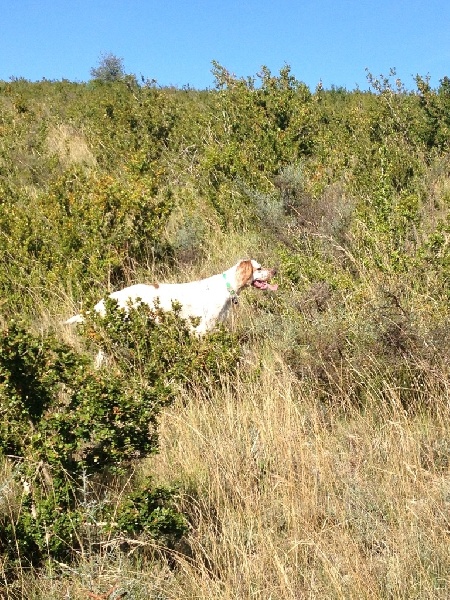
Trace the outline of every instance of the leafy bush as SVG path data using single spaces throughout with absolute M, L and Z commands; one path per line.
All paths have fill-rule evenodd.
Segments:
M 151 178 L 144 179 L 103 177 L 99 179 L 75 167 L 70 169 L 50 184 L 47 190 L 34 199 L 23 194 L 0 205 L 0 228 L 2 235 L 4 269 L 0 278 L 0 287 L 4 296 L 10 300 L 17 296 L 16 300 L 23 306 L 24 299 L 22 290 L 17 288 L 17 281 L 26 282 L 29 288 L 41 288 L 44 298 L 46 293 L 51 294 L 56 283 L 73 282 L 77 294 L 86 294 L 93 284 L 101 282 L 123 283 L 138 264 L 169 254 L 169 250 L 162 239 L 162 232 L 172 209 L 171 195 L 169 189 L 158 193 L 158 184 Z
M 110 362 L 123 373 L 129 372 L 148 385 L 154 385 L 159 394 L 167 395 L 167 401 L 171 401 L 174 385 L 200 386 L 206 389 L 213 384 L 219 383 L 221 376 L 234 371 L 239 359 L 240 352 L 236 337 L 223 326 L 219 326 L 212 332 L 200 338 L 192 334 L 191 324 L 196 325 L 197 318 L 192 318 L 192 323 L 179 317 L 181 305 L 174 302 L 172 311 L 166 312 L 157 305 L 154 309 L 145 304 L 141 304 L 127 313 L 117 306 L 116 300 L 106 298 L 107 317 L 102 317 L 94 312 L 85 316 L 86 321 L 82 326 L 85 338 L 89 339 L 94 348 L 101 350 Z
M 79 554 L 101 548 L 103 543 L 130 544 L 136 535 L 143 534 L 172 545 L 185 530 L 185 521 L 173 506 L 173 491 L 132 476 L 136 461 L 158 451 L 157 418 L 161 407 L 172 400 L 176 383 L 191 385 L 198 381 L 209 387 L 237 364 L 238 352 L 231 335 L 220 330 L 200 340 L 190 335 L 189 326 L 174 313 L 166 313 L 141 307 L 124 319 L 123 311 L 112 306 L 107 316 L 101 323 L 87 323 L 84 333 L 89 342 L 99 340 L 114 362 L 109 368 L 95 370 L 89 356 L 77 354 L 52 336 L 35 337 L 15 322 L 11 322 L 0 338 L 0 450 L 15 464 L 14 475 L 24 492 L 13 514 L 1 514 L 0 550 L 2 554 L 38 565 L 47 557 L 59 560 L 70 560 Z M 115 504 L 112 499 L 111 477 L 122 478 L 126 475 L 128 481 Z

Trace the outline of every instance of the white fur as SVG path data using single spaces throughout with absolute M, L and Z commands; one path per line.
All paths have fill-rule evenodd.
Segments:
M 264 269 L 254 260 L 241 260 L 234 266 L 224 272 L 202 280 L 178 284 L 136 284 L 110 294 L 110 298 L 117 300 L 119 307 L 126 309 L 141 302 L 153 308 L 156 298 L 163 311 L 172 311 L 172 302 L 177 302 L 181 304 L 181 316 L 186 319 L 190 317 L 200 317 L 200 324 L 194 329 L 200 335 L 214 328 L 217 322 L 222 320 L 226 317 L 230 305 L 244 287 L 252 284 L 261 289 L 276 289 L 276 285 L 271 287 L 268 283 L 275 273 L 275 269 Z M 105 316 L 105 300 L 100 300 L 94 307 L 95 311 Z M 83 322 L 83 316 L 79 314 L 67 320 L 66 324 Z

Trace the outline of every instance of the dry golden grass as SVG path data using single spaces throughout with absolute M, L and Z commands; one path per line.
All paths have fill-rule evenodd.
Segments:
M 176 568 L 164 587 L 164 598 L 232 599 L 367 598 L 448 598 L 450 556 L 448 519 L 450 485 L 447 405 L 450 396 L 429 399 L 437 404 L 434 415 L 419 413 L 408 416 L 398 403 L 394 389 L 388 391 L 389 402 L 382 404 L 377 397 L 370 398 L 365 410 L 320 405 L 312 394 L 305 393 L 277 357 L 268 356 L 258 377 L 242 379 L 236 386 L 227 386 L 212 399 L 187 397 L 165 412 L 161 432 L 161 453 L 150 466 L 162 480 L 179 479 L 182 486 L 181 506 L 193 523 L 187 541 L 191 554 L 176 556 Z
M 298 380 L 290 370 L 282 350 L 301 345 L 288 316 L 276 316 L 279 328 L 270 339 L 271 314 L 256 317 L 251 303 L 260 297 L 250 290 L 245 293 L 229 321 L 245 327 L 254 338 L 245 352 L 240 377 L 223 381 L 222 387 L 208 396 L 193 392 L 181 392 L 177 402 L 161 415 L 160 452 L 145 467 L 160 482 L 180 481 L 179 506 L 191 522 L 187 539 L 168 561 L 151 558 L 136 564 L 134 552 L 131 556 L 92 553 L 75 565 L 33 576 L 24 569 L 13 587 L 7 585 L 5 598 L 82 599 L 96 596 L 108 600 L 126 593 L 135 599 L 154 598 L 169 600 L 277 600 L 322 599 L 447 598 L 450 585 L 450 437 L 450 391 L 448 367 L 419 366 L 424 377 L 424 408 L 406 411 L 400 401 L 400 391 L 384 370 L 387 364 L 371 353 L 336 366 L 326 346 L 345 323 L 364 322 L 349 300 L 343 325 L 332 313 L 303 310 L 310 322 L 308 350 L 299 348 L 296 360 L 313 367 L 311 379 Z M 232 236 L 217 237 L 217 254 L 206 258 L 201 271 L 189 266 L 189 278 L 207 276 L 244 255 L 253 244 L 257 260 L 264 261 L 265 248 L 252 238 L 247 247 Z M 364 290 L 370 307 L 378 306 L 380 282 L 368 278 Z M 314 369 L 334 379 L 326 402 L 322 400 L 324 391 L 313 381 Z M 349 398 L 353 380 L 366 386 L 364 404 L 357 406 Z M 418 303 L 415 311 L 422 326 L 433 307 L 413 295 L 408 301 Z M 40 311 L 39 327 L 46 328 L 58 310 Z M 64 327 L 59 331 L 66 342 L 77 345 L 76 333 Z M 312 360 L 315 336 L 321 355 Z M 61 303 L 68 307 L 70 299 L 66 296 Z M 136 273 L 138 281 L 146 274 Z
M 89 148 L 86 140 L 83 134 L 75 130 L 72 126 L 62 123 L 50 129 L 47 139 L 47 149 L 50 154 L 55 153 L 63 165 L 78 164 L 83 164 L 89 167 L 96 167 L 96 160 L 93 154 Z
M 184 544 L 166 560 L 135 560 L 135 552 L 130 556 L 93 553 L 74 565 L 32 576 L 25 569 L 13 586 L 5 586 L 4 598 L 74 598 L 97 597 L 108 600 L 127 593 L 130 597 L 172 600 L 320 599 L 447 598 L 450 581 L 449 511 L 450 505 L 450 390 L 448 372 L 429 373 L 427 407 L 407 411 L 400 405 L 398 389 L 378 372 L 377 385 L 369 386 L 373 373 L 382 367 L 375 364 L 358 375 L 368 383 L 364 406 L 356 406 L 337 391 L 334 401 L 319 401 L 319 390 L 296 379 L 269 341 L 265 346 L 246 353 L 239 378 L 224 381 L 220 389 L 207 396 L 192 392 L 180 392 L 178 401 L 162 414 L 160 432 L 160 454 L 149 460 L 145 467 L 161 483 L 177 480 L 180 484 L 179 506 L 190 520 L 190 530 Z
M 134 555 L 88 555 L 79 564 L 33 577 L 24 570 L 13 587 L 7 585 L 4 598 L 86 599 L 89 592 L 107 600 L 126 594 L 138 600 L 148 598 L 171 600 L 277 600 L 322 599 L 447 598 L 450 585 L 450 390 L 448 366 L 419 366 L 424 379 L 424 406 L 406 411 L 401 403 L 400 392 L 375 354 L 336 367 L 329 355 L 317 356 L 317 364 L 334 379 L 333 397 L 323 401 L 323 391 L 312 379 L 301 381 L 290 370 L 282 350 L 295 343 L 288 339 L 289 323 L 271 339 L 267 334 L 270 322 L 254 320 L 251 304 L 258 294 L 248 290 L 243 296 L 234 320 L 245 324 L 256 340 L 245 353 L 240 377 L 223 381 L 221 388 L 207 396 L 192 392 L 181 392 L 177 402 L 163 412 L 160 430 L 160 452 L 145 467 L 159 482 L 180 481 L 179 507 L 189 517 L 190 531 L 184 544 L 166 561 L 152 559 L 136 564 Z M 213 273 L 217 262 L 228 264 L 247 250 L 224 240 L 218 259 L 208 258 L 201 273 L 192 269 L 192 277 Z M 327 314 L 310 314 L 318 331 L 323 319 L 324 333 L 317 334 L 326 346 L 334 320 Z M 357 406 L 348 397 L 352 378 L 365 385 L 364 404 Z M 376 305 L 378 282 L 370 281 L 365 288 L 370 307 Z M 41 326 L 52 320 L 52 314 L 41 312 Z M 74 345 L 75 332 L 65 332 L 63 337 Z M 346 320 L 357 319 L 349 305 Z M 311 362 L 311 347 L 304 360 Z

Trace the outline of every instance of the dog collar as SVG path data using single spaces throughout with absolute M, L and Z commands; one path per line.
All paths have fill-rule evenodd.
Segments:
M 224 273 L 222 274 L 225 281 L 226 286 L 232 300 L 233 304 L 237 304 L 238 302 L 238 297 L 236 291 L 232 288 L 231 284 L 227 281 L 226 277 L 226 273 Z

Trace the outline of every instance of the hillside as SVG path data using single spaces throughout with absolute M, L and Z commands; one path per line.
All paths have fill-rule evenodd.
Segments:
M 0 507 L 0 526 L 9 533 L 0 537 L 0 596 L 7 598 L 118 597 L 179 599 L 442 598 L 448 597 L 450 457 L 449 418 L 450 138 L 450 81 L 445 77 L 437 90 L 418 76 L 410 91 L 398 79 L 368 76 L 372 91 L 317 88 L 313 93 L 285 67 L 276 76 L 263 67 L 259 75 L 240 80 L 215 63 L 216 88 L 205 91 L 165 88 L 127 76 L 117 82 L 0 81 L 0 314 L 2 326 L 0 385 L 1 449 L 5 455 Z M 244 256 L 278 268 L 278 292 L 245 291 L 225 330 L 194 342 L 175 319 L 163 323 L 164 337 L 144 319 L 125 326 L 112 314 L 105 332 L 97 322 L 77 333 L 60 322 L 114 290 L 138 281 L 185 281 L 219 273 Z M 124 521 L 119 538 L 104 532 L 89 537 L 80 506 L 93 511 L 110 501 L 109 524 L 122 512 L 142 520 L 145 493 L 157 494 L 154 506 L 167 511 L 158 528 L 147 519 L 138 531 Z M 73 519 L 52 535 L 36 526 L 37 491 L 27 495 L 20 486 L 43 480 L 39 493 L 51 521 L 70 508 Z M 86 418 L 82 448 L 72 439 L 57 444 L 53 428 L 71 402 L 81 402 L 57 435 Z M 90 359 L 101 342 L 114 349 L 113 367 L 97 375 Z M 74 486 L 64 483 L 65 504 L 47 504 L 57 488 L 56 463 L 73 476 Z M 105 414 L 99 398 L 105 398 L 127 417 L 127 433 Z M 31 396 L 40 406 L 39 420 L 18 415 Z M 91 473 L 96 496 L 79 495 L 85 473 Z M 94 433 L 109 446 L 89 459 Z M 107 484 L 97 461 L 117 467 Z M 55 539 L 67 535 L 72 540 L 63 553 Z M 70 460 L 60 463 L 64 445 L 70 445 Z M 18 477 L 17 452 L 26 474 Z M 21 526 L 31 537 L 23 544 Z

